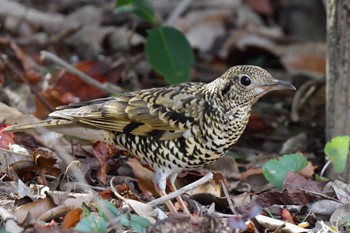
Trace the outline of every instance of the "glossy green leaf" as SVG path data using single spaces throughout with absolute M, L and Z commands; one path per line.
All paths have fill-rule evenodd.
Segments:
M 185 37 L 183 33 L 174 28 L 168 27 L 157 27 L 149 31 L 149 32 L 145 48 L 147 58 L 153 69 L 165 77 L 166 81 L 171 84 L 179 83 L 183 82 L 188 81 L 192 64 L 193 64 L 194 58 L 191 47 L 189 43 Z
M 328 142 L 327 143 L 324 149 L 324 151 L 327 160 L 331 160 L 333 164 L 334 170 L 339 173 L 343 172 L 346 166 L 349 150 L 350 137 L 348 136 L 339 136 L 334 138 Z
M 282 184 L 285 177 L 288 171 L 296 172 L 304 168 L 307 164 L 307 159 L 303 156 L 300 154 L 287 154 L 289 155 L 284 155 L 280 158 L 278 160 L 276 159 L 272 159 L 265 163 L 263 167 L 262 168 L 264 177 L 277 188 L 282 190 Z
M 128 13 L 133 14 L 139 17 L 143 20 L 150 23 L 154 24 L 158 23 L 152 6 L 150 1 L 148 0 L 117 0 L 116 2 L 115 13 Z
M 107 232 L 107 222 L 102 218 L 101 217 L 94 214 L 90 214 L 89 216 L 84 218 L 78 223 L 74 229 L 78 231 L 85 232 L 97 232 L 102 233 Z

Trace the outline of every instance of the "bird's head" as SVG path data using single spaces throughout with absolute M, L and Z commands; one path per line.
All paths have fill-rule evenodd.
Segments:
M 227 70 L 222 76 L 215 80 L 211 83 L 209 83 L 207 87 L 210 92 L 214 92 L 218 95 L 220 95 L 226 99 L 232 99 L 241 104 L 251 104 L 255 103 L 258 99 L 267 93 L 271 91 L 278 90 L 296 90 L 294 86 L 291 83 L 273 78 L 269 72 L 260 67 L 251 65 L 244 65 L 240 66 L 235 66 Z

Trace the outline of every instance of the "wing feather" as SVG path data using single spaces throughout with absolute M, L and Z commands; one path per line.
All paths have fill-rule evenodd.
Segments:
M 197 124 L 205 109 L 205 100 L 199 93 L 199 89 L 205 84 L 199 83 L 194 83 L 191 85 L 187 84 L 178 85 L 161 88 L 156 88 L 123 94 L 121 96 L 91 101 L 86 103 L 72 104 L 50 114 L 50 118 L 68 120 L 73 124 L 77 124 L 95 128 L 141 136 L 153 136 L 158 137 L 164 140 L 169 140 L 183 136 L 184 132 Z

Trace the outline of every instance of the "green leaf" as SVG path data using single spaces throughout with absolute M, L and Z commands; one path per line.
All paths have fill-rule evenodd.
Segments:
M 118 209 L 111 203 L 107 201 L 103 200 L 98 202 L 98 211 L 100 216 L 106 221 L 107 221 L 110 219 L 112 219 L 119 216 L 120 214 Z
M 89 216 L 84 218 L 78 223 L 74 229 L 78 231 L 85 232 L 97 232 L 102 233 L 107 232 L 107 222 L 102 218 L 101 217 L 94 214 L 90 214 Z
M 137 231 L 135 232 L 141 233 L 145 231 L 145 227 L 146 229 L 150 224 L 150 222 L 146 219 L 137 215 L 132 214 L 130 218 L 131 226 L 132 230 Z
M 314 175 L 316 181 L 322 182 L 326 182 L 330 180 L 326 177 L 321 176 L 317 174 Z
M 120 221 L 121 225 L 126 226 L 124 227 L 129 227 L 131 226 L 130 217 L 129 215 L 131 214 L 123 214 L 125 215 L 121 215 Z
M 324 153 L 326 154 L 326 159 L 332 161 L 334 170 L 339 173 L 343 172 L 346 166 L 349 150 L 350 137 L 348 136 L 339 136 L 332 139 L 328 142 L 327 143 L 324 149 Z
M 279 160 L 275 159 L 272 159 L 265 163 L 263 167 L 262 166 L 263 174 L 267 180 L 271 183 L 278 189 L 282 189 L 282 184 L 285 177 L 288 171 L 291 171 L 296 172 L 300 170 L 306 166 L 307 164 L 307 159 L 303 156 L 300 154 L 290 154 L 286 155 L 283 155 Z
M 83 203 L 82 208 L 83 212 L 83 216 L 86 217 L 90 215 L 91 213 L 89 209 L 87 207 L 85 203 Z
M 194 58 L 191 47 L 189 43 L 185 37 L 182 32 L 170 27 L 157 27 L 149 31 L 149 32 L 145 48 L 147 58 L 153 69 L 165 77 L 166 81 L 171 84 L 180 83 L 188 80 L 189 78 L 190 70 L 194 60 Z
M 139 17 L 143 20 L 150 23 L 155 24 L 157 23 L 157 19 L 155 15 L 154 10 L 149 0 L 117 0 L 116 2 L 115 13 L 128 13 L 133 14 Z

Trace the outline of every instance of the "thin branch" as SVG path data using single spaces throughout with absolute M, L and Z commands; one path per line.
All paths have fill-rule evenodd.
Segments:
M 113 94 L 125 92 L 125 90 L 118 86 L 114 85 L 110 83 L 101 83 L 94 79 L 88 75 L 78 70 L 74 67 L 63 60 L 54 54 L 47 51 L 42 51 L 41 54 L 41 59 L 44 60 L 50 60 L 63 67 L 69 72 L 76 75 L 79 78 L 83 81 L 92 86 L 93 86 L 107 94 Z
M 237 214 L 237 212 L 236 212 L 231 198 L 230 197 L 228 192 L 222 179 L 221 181 L 221 185 L 224 192 L 226 198 L 228 202 L 230 208 L 233 214 Z
M 154 207 L 161 204 L 165 203 L 165 202 L 183 194 L 189 191 L 194 189 L 199 186 L 209 181 L 213 178 L 213 174 L 212 173 L 208 173 L 203 177 L 202 178 L 179 189 L 169 194 L 159 198 L 147 203 L 150 206 Z

